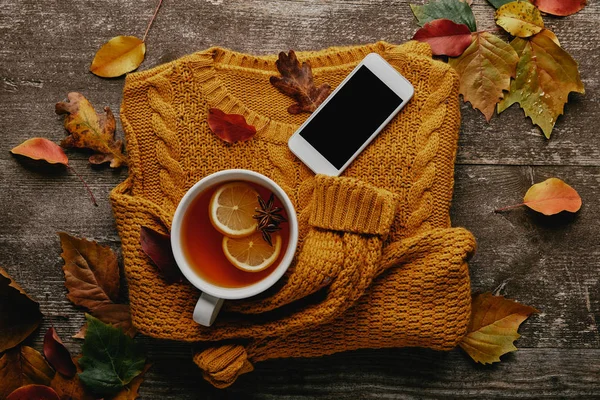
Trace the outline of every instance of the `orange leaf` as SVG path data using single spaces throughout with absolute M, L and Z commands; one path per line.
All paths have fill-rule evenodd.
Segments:
M 563 181 L 557 178 L 550 178 L 543 182 L 533 185 L 527 192 L 524 198 L 524 205 L 532 209 L 545 215 L 552 215 L 563 211 L 576 212 L 580 209 L 582 202 L 581 198 L 577 192 L 570 186 Z
M 51 388 L 47 386 L 39 385 L 28 385 L 19 388 L 12 392 L 5 400 L 60 400 L 56 392 Z
M 270 83 L 284 94 L 295 99 L 297 103 L 290 106 L 287 111 L 291 114 L 298 114 L 304 112 L 313 112 L 327 98 L 331 91 L 329 84 L 323 84 L 317 87 L 314 85 L 312 70 L 310 65 L 307 61 L 300 64 L 294 51 L 291 49 L 287 55 L 280 51 L 276 66 L 282 77 L 271 76 Z
M 51 164 L 62 164 L 68 167 L 68 159 L 62 148 L 50 140 L 43 138 L 31 138 L 10 150 L 12 154 L 21 155 L 36 160 L 43 160 Z
M 98 76 L 111 78 L 120 76 L 126 73 L 137 69 L 144 59 L 146 49 L 145 44 L 141 39 L 133 36 L 118 36 L 111 39 L 100 48 L 96 54 L 90 67 L 90 71 Z
M 430 44 L 433 55 L 445 55 L 453 57 L 460 56 L 472 42 L 471 32 L 467 25 L 459 24 L 447 19 L 438 19 L 427 23 L 414 34 L 413 39 Z
M 144 367 L 141 373 L 137 376 L 122 390 L 109 399 L 112 400 L 135 400 L 139 395 L 138 391 L 143 381 L 145 373 L 148 371 L 152 364 L 147 363 Z
M 490 292 L 474 296 L 472 306 L 472 312 L 467 334 L 459 344 L 462 349 L 466 351 L 473 360 L 485 364 L 500 362 L 500 356 L 518 349 L 512 343 L 521 336 L 517 332 L 519 325 L 532 314 L 538 312 L 535 308 L 519 304 L 512 300 L 506 299 L 502 296 L 493 296 Z
M 233 143 L 239 141 L 246 141 L 251 139 L 256 133 L 256 129 L 254 126 L 247 124 L 244 116 L 237 114 L 228 114 L 216 108 L 209 109 L 208 124 L 212 132 L 221 139 L 229 143 Z
M 541 10 L 539 11 L 545 12 L 549 14 L 560 16 L 567 16 L 575 13 L 579 11 L 585 7 L 587 3 L 587 0 L 529 0 Z
M 56 374 L 49 385 L 58 393 L 61 400 L 94 400 L 96 397 L 89 393 L 85 387 L 81 382 L 77 374 L 70 378 L 65 377 L 60 374 Z M 72 359 L 76 367 L 78 373 L 82 372 L 81 368 L 78 363 L 79 356 Z

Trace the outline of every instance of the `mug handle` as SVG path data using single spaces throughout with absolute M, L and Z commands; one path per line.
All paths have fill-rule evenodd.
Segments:
M 206 293 L 202 293 L 195 307 L 193 315 L 193 320 L 199 324 L 208 327 L 212 325 L 218 314 L 223 304 L 224 300 L 220 298 L 210 295 Z

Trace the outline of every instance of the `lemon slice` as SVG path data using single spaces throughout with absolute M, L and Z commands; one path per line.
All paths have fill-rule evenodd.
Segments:
M 252 217 L 255 213 L 255 208 L 259 206 L 258 199 L 258 193 L 253 187 L 246 183 L 242 182 L 233 182 L 222 185 L 218 188 L 213 195 L 210 201 L 209 208 L 209 215 L 211 222 L 216 229 L 223 234 L 230 237 L 238 238 L 250 235 L 256 231 L 257 227 L 257 221 Z
M 259 272 L 271 266 L 277 259 L 280 253 L 281 249 L 282 240 L 280 235 L 276 233 L 271 234 L 273 244 L 272 248 L 263 238 L 261 232 L 256 232 L 249 236 L 241 238 L 232 238 L 224 236 L 222 243 L 222 247 L 225 255 L 232 264 L 239 269 L 248 272 Z

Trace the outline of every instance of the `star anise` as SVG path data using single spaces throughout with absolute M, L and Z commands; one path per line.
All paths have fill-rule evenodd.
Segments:
M 266 203 L 259 195 L 258 198 L 260 208 L 255 208 L 256 214 L 252 217 L 258 220 L 257 230 L 261 232 L 263 239 L 272 247 L 271 233 L 281 230 L 280 223 L 288 221 L 280 214 L 283 208 L 274 206 L 275 197 L 272 193 Z

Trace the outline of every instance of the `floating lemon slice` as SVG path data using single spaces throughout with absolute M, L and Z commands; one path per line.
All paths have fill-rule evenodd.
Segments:
M 272 248 L 263 238 L 261 232 L 256 232 L 249 236 L 241 238 L 231 238 L 226 236 L 223 238 L 222 247 L 225 255 L 230 262 L 239 269 L 248 272 L 259 272 L 269 267 L 275 262 L 279 255 L 281 250 L 282 240 L 280 235 L 276 233 L 271 234 L 273 244 Z
M 250 235 L 256 231 L 257 227 L 257 222 L 253 217 L 256 208 L 259 204 L 257 199 L 258 195 L 257 191 L 247 183 L 241 182 L 233 182 L 222 185 L 218 188 L 213 195 L 210 201 L 209 208 L 209 213 L 210 221 L 217 230 L 228 237 L 238 238 Z

